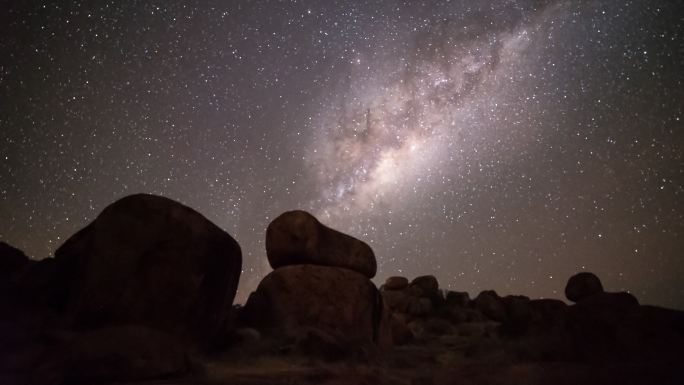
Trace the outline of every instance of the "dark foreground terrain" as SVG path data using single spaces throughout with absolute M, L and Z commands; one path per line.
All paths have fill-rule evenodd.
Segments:
M 605 292 L 598 277 L 585 271 L 569 278 L 565 293 L 572 306 L 559 300 L 500 295 L 486 290 L 472 299 L 468 293 L 441 290 L 435 276 L 391 277 L 378 289 L 371 281 L 377 270 L 374 253 L 367 243 L 327 227 L 305 211 L 290 211 L 275 219 L 267 229 L 266 252 L 273 271 L 265 277 L 243 307 L 233 303 L 241 269 L 241 249 L 234 239 L 195 211 L 165 198 L 143 194 L 126 197 L 110 205 L 90 224 L 69 239 L 48 259 L 34 262 L 13 247 L 0 242 L 0 384 L 490 384 L 684 384 L 681 360 L 684 355 L 684 312 L 639 304 L 632 294 Z

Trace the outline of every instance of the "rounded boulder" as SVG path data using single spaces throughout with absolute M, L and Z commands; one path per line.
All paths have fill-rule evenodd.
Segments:
M 345 336 L 349 344 L 378 342 L 383 333 L 381 329 L 384 309 L 383 302 L 376 287 L 366 276 L 347 269 L 312 265 L 294 265 L 278 268 L 267 275 L 250 296 L 243 310 L 246 323 L 271 335 L 285 337 L 299 335 L 304 328 L 313 328 L 329 333 Z
M 314 216 L 304 211 L 296 210 L 283 213 L 269 224 L 266 234 L 266 249 L 268 260 L 272 268 L 277 269 L 284 266 L 305 264 L 346 268 L 360 273 L 369 278 L 373 278 L 377 270 L 377 266 L 375 256 L 371 248 L 365 242 L 321 224 Z
M 232 237 L 194 210 L 167 198 L 145 194 L 138 194 L 125 197 L 106 207 L 94 221 L 67 240 L 56 252 L 55 260 L 73 267 L 74 273 L 67 300 L 67 310 L 76 327 L 95 328 L 115 325 L 136 324 L 163 331 L 184 341 L 203 346 L 209 343 L 219 330 L 232 304 L 238 284 L 242 260 L 240 247 Z
M 588 272 L 582 272 L 572 276 L 568 281 L 565 290 L 565 294 L 568 300 L 575 302 L 577 302 L 581 300 L 592 296 L 596 294 L 603 293 L 604 291 L 602 284 L 598 277 L 592 273 Z

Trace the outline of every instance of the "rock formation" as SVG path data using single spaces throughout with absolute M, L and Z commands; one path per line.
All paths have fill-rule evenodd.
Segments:
M 360 273 L 371 279 L 376 275 L 376 261 L 372 249 L 364 242 L 321 224 L 314 216 L 304 211 L 297 210 L 283 213 L 269 224 L 266 235 L 266 249 L 269 262 L 272 268 L 276 269 L 287 265 L 308 264 L 346 268 Z
M 75 273 L 67 308 L 78 327 L 89 328 L 123 324 L 138 324 L 165 331 L 200 346 L 206 346 L 219 329 L 234 298 L 241 270 L 241 250 L 236 240 L 195 211 L 169 199 L 152 195 L 140 194 L 126 197 L 110 205 L 90 224 L 66 241 L 55 253 L 55 261 L 69 261 L 74 265 Z
M 313 337 L 319 343 L 325 342 L 326 346 L 337 345 L 341 351 L 346 347 L 368 344 L 384 346 L 391 342 L 389 315 L 375 286 L 369 279 L 375 275 L 376 265 L 374 254 L 367 244 L 350 236 L 324 226 L 308 213 L 301 211 L 289 211 L 276 218 L 268 227 L 266 239 L 267 256 L 271 265 L 275 270 L 266 276 L 250 296 L 241 315 L 243 324 L 260 329 L 269 335 L 300 340 L 300 345 L 308 345 Z M 307 351 L 316 351 L 308 346 Z
M 601 282 L 597 276 L 589 272 L 582 272 L 572 276 L 568 281 L 565 290 L 565 294 L 568 299 L 573 302 L 577 302 L 583 299 L 602 292 L 604 291 Z
M 0 335 L 0 383 L 85 383 L 117 380 L 126 381 L 157 377 L 186 371 L 188 367 L 186 356 L 189 352 L 204 351 L 212 344 L 232 305 L 241 271 L 241 250 L 235 240 L 194 210 L 164 197 L 140 194 L 126 197 L 110 205 L 90 224 L 70 238 L 57 251 L 55 257 L 32 262 L 19 251 L 5 244 L 0 244 L 0 264 L 3 268 L 0 301 L 2 312 Z

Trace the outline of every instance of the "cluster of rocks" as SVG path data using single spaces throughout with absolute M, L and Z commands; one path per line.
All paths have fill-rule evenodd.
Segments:
M 649 355 L 656 357 L 673 356 L 684 352 L 675 341 L 684 342 L 684 312 L 640 304 L 632 294 L 625 292 L 605 292 L 598 277 L 588 271 L 571 276 L 566 286 L 566 296 L 574 305 L 553 299 L 530 299 L 524 296 L 512 295 L 502 297 L 492 290 L 483 291 L 472 300 L 466 292 L 441 291 L 435 276 L 420 276 L 411 281 L 403 277 L 389 277 L 379 291 L 392 312 L 392 331 L 395 345 L 424 341 L 447 335 L 452 335 L 500 338 L 518 342 L 517 348 L 524 350 L 525 359 L 559 359 L 572 361 L 642 359 Z
M 234 239 L 194 210 L 163 197 L 141 194 L 126 197 L 108 206 L 94 221 L 67 240 L 56 252 L 54 257 L 35 262 L 11 246 L 0 244 L 1 285 L 0 292 L 1 321 L 0 332 L 0 383 L 51 383 L 126 380 L 158 377 L 188 371 L 188 353 L 207 350 L 220 331 L 228 315 L 236 293 L 242 261 L 240 247 Z
M 440 290 L 438 282 L 434 275 L 418 276 L 410 282 L 406 277 L 390 276 L 380 290 L 385 302 L 393 312 L 392 323 L 394 343 L 401 344 L 446 334 L 457 334 L 466 335 L 477 332 L 481 334 L 488 333 L 495 327 L 501 326 L 507 328 L 518 322 L 523 313 L 530 313 L 534 310 L 538 318 L 551 318 L 553 312 L 566 306 L 561 300 L 532 300 L 523 296 L 511 296 L 501 297 L 493 290 L 484 291 L 472 300 L 467 292 Z
M 495 291 L 482 291 L 472 300 L 467 292 L 441 291 L 436 277 L 428 275 L 415 278 L 389 277 L 379 289 L 371 282 L 377 269 L 374 253 L 366 243 L 321 224 L 315 217 L 303 211 L 289 211 L 276 218 L 266 229 L 266 254 L 273 271 L 266 275 L 243 307 L 233 305 L 242 265 L 241 248 L 233 238 L 194 210 L 166 198 L 142 194 L 123 198 L 109 206 L 90 224 L 67 240 L 55 253 L 55 257 L 33 262 L 19 250 L 0 242 L 0 383 L 48 384 L 143 380 L 184 373 L 192 369 L 192 358 L 216 348 L 263 344 L 267 349 L 328 359 L 350 359 L 384 351 L 393 345 L 420 344 L 452 336 L 480 343 L 482 338 L 497 339 L 497 349 L 514 346 L 533 360 L 659 359 L 684 355 L 684 312 L 642 305 L 629 293 L 607 293 L 596 275 L 584 272 L 569 278 L 565 292 L 573 306 L 559 300 L 497 295 Z
M 239 315 L 239 326 L 258 329 L 261 333 L 283 340 L 292 340 L 300 352 L 330 358 L 346 357 L 352 350 L 370 346 L 384 346 L 390 341 L 389 329 L 385 326 L 388 314 L 375 286 L 370 280 L 376 273 L 376 261 L 373 251 L 366 243 L 325 226 L 309 213 L 302 211 L 291 211 L 278 216 L 268 227 L 266 237 L 267 258 L 274 270 L 265 277 L 251 295 Z

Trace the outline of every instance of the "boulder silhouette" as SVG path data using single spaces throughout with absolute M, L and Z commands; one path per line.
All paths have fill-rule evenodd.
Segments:
M 349 269 L 311 265 L 293 265 L 278 268 L 266 276 L 250 296 L 243 310 L 246 323 L 274 336 L 289 337 L 298 337 L 305 328 L 314 328 L 330 335 L 343 336 L 348 344 L 359 344 L 379 342 L 386 330 L 380 330 L 391 325 L 382 323 L 385 309 L 375 285 L 365 276 Z
M 438 294 L 439 286 L 437 279 L 432 275 L 425 275 L 414 278 L 411 282 L 409 286 L 420 288 L 421 292 L 421 296 L 427 297 L 431 298 Z
M 297 210 L 283 213 L 269 224 L 266 235 L 266 251 L 270 265 L 275 269 L 288 265 L 307 264 L 347 268 L 360 273 L 369 278 L 374 277 L 377 269 L 376 260 L 372 249 L 364 242 L 321 224 L 314 216 L 304 211 Z
M 491 320 L 499 322 L 503 321 L 506 317 L 506 310 L 502 300 L 494 290 L 485 290 L 480 293 L 473 301 L 475 308 Z
M 56 251 L 55 260 L 74 267 L 74 277 L 68 297 L 67 311 L 77 328 L 97 328 L 111 325 L 138 324 L 163 331 L 199 346 L 206 346 L 217 332 L 225 318 L 235 296 L 241 269 L 241 249 L 232 237 L 195 211 L 170 199 L 154 195 L 138 194 L 123 198 L 106 207 L 94 221 L 70 238 Z
M 392 276 L 387 278 L 383 287 L 384 290 L 400 290 L 404 289 L 409 286 L 409 282 L 406 277 L 396 276 Z
M 32 262 L 22 251 L 4 242 L 0 242 L 0 277 L 4 278 L 6 279 L 28 265 Z
M 583 299 L 602 292 L 604 291 L 601 282 L 597 276 L 589 272 L 582 272 L 572 276 L 568 281 L 565 290 L 565 294 L 569 301 L 577 302 Z

